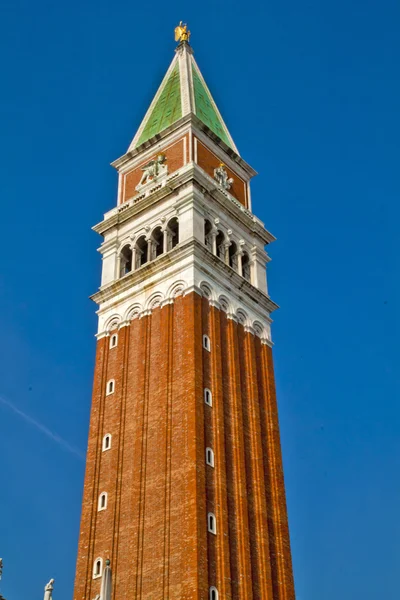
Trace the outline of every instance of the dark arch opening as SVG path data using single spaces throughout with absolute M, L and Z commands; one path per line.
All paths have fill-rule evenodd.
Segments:
M 169 250 L 175 248 L 175 247 L 179 242 L 179 224 L 178 219 L 175 217 L 169 221 L 168 224 L 168 248 Z
M 244 252 L 242 256 L 242 274 L 245 279 L 250 282 L 252 280 L 251 279 L 250 258 L 247 252 Z
M 121 250 L 120 255 L 120 277 L 122 277 L 128 273 L 132 270 L 132 251 L 129 245 L 127 245 Z
M 151 258 L 156 258 L 161 255 L 162 255 L 164 251 L 163 242 L 163 232 L 161 228 L 162 227 L 158 227 L 153 231 L 152 235 L 152 239 L 153 257 Z
M 210 221 L 206 219 L 204 222 L 204 242 L 206 246 L 211 252 L 213 251 L 212 244 L 212 234 L 211 236 L 212 229 L 212 225 Z
M 216 239 L 217 253 L 218 257 L 225 261 L 225 236 L 222 231 L 218 231 Z
M 146 240 L 145 236 L 141 236 L 137 241 L 135 246 L 136 252 L 136 268 L 139 268 L 148 262 L 148 244 Z
M 229 266 L 237 271 L 238 264 L 237 251 L 237 244 L 233 241 L 229 247 Z

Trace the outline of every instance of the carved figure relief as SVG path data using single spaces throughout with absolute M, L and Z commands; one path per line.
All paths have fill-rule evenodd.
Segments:
M 224 163 L 220 163 L 218 167 L 214 169 L 214 178 L 217 182 L 223 189 L 229 191 L 234 181 L 233 178 L 229 178 L 228 174 L 225 167 Z
M 142 169 L 143 173 L 141 179 L 139 183 L 136 187 L 136 190 L 139 191 L 145 186 L 150 183 L 154 183 L 161 177 L 168 174 L 167 159 L 164 154 L 159 154 L 156 158 L 148 162 Z

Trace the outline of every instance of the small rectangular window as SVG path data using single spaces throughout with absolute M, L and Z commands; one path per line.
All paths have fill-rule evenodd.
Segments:
M 208 513 L 208 531 L 213 534 L 216 535 L 216 519 L 214 514 L 212 513 Z
M 203 348 L 207 350 L 209 353 L 211 350 L 211 344 L 210 339 L 207 335 L 203 335 Z
M 214 467 L 214 453 L 212 449 L 211 448 L 207 448 L 206 451 L 206 464 L 212 467 Z
M 106 395 L 110 395 L 110 394 L 114 393 L 115 387 L 115 382 L 112 378 L 112 380 L 109 380 L 106 385 Z

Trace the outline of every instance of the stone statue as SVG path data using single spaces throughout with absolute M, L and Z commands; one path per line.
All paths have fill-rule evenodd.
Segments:
M 44 594 L 44 600 L 52 600 L 52 593 L 54 586 L 54 579 L 51 579 L 48 584 L 47 583 L 44 589 L 45 593 Z
M 136 187 L 137 192 L 138 191 L 149 182 L 154 181 L 160 176 L 167 174 L 168 170 L 166 157 L 164 154 L 160 154 L 154 159 L 150 161 L 142 168 L 143 173 L 141 179 L 139 183 Z
M 185 42 L 183 41 L 189 42 L 190 36 L 190 32 L 187 28 L 187 24 L 183 24 L 181 20 L 179 24 L 175 29 L 175 41 L 178 42 Z
M 223 189 L 229 191 L 234 181 L 233 178 L 229 178 L 228 174 L 225 167 L 224 163 L 220 163 L 220 165 L 215 169 L 214 170 L 214 178 L 217 182 Z

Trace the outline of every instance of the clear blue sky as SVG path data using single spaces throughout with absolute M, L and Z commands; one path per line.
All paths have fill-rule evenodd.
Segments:
M 399 5 L 393 0 L 250 2 L 167 2 L 3 0 L 0 19 L 1 85 L 0 195 L 2 202 L 2 256 L 0 274 L 0 328 L 3 346 L 0 373 L 0 554 L 6 562 L 0 592 L 10 600 L 42 598 L 43 586 L 53 576 L 56 580 L 54 600 L 69 600 L 72 595 L 82 487 L 87 433 L 95 346 L 95 305 L 87 299 L 99 286 L 100 257 L 96 251 L 101 239 L 89 229 L 116 203 L 116 174 L 108 163 L 124 153 L 174 53 L 173 28 L 180 19 L 189 21 L 196 58 L 243 157 L 261 174 L 253 181 L 253 209 L 279 240 L 270 247 L 269 283 L 271 296 L 282 308 L 274 314 L 273 333 L 290 525 L 298 600 L 398 600 L 400 552 L 399 321 L 399 76 Z M 36 421 L 30 422 L 7 403 Z

